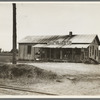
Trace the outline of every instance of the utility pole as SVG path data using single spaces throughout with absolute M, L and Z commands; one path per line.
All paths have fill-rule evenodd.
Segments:
M 16 50 L 17 44 L 17 40 L 16 27 L 16 4 L 15 3 L 11 4 L 13 5 L 13 51 L 12 49 L 13 53 L 12 64 L 16 64 L 17 63 L 16 58 L 17 48 Z

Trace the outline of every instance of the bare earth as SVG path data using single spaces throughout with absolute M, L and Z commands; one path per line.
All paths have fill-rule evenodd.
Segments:
M 43 91 L 57 94 L 62 96 L 63 95 L 67 96 L 70 95 L 98 95 L 99 97 L 100 93 L 100 65 L 90 64 L 74 63 L 27 63 L 35 66 L 39 66 L 37 67 L 44 69 L 57 73 L 57 74 L 62 76 L 64 77 L 60 79 L 50 83 L 50 82 L 46 84 L 47 83 L 43 84 L 45 83 L 38 84 L 34 84 L 33 88 L 39 90 Z
M 35 80 L 33 78 L 31 83 L 30 80 L 25 83 L 25 81 L 24 82 L 23 84 L 18 83 L 17 84 L 16 79 L 14 83 L 12 79 L 12 82 L 8 80 L 8 82 L 6 79 L 7 84 L 12 85 L 10 86 L 15 86 L 23 88 L 27 88 L 27 89 L 40 92 L 44 92 L 48 93 L 55 94 L 58 96 L 100 96 L 100 65 L 91 64 L 73 63 L 67 63 L 49 62 L 39 63 L 41 62 L 36 63 L 32 62 L 34 63 L 27 63 L 25 64 L 32 65 L 33 65 L 42 69 L 43 69 L 54 72 L 55 73 L 59 76 L 60 76 L 60 78 L 52 80 L 45 80 L 39 81 L 37 80 L 39 79 Z M 45 95 L 35 94 L 37 93 L 21 92 L 12 90 L 10 93 L 9 90 L 1 89 L 0 88 L 0 93 L 1 95 L 5 94 L 10 95 L 31 95 L 35 96 L 37 95 L 43 96 Z M 20 81 L 26 80 L 25 79 L 19 79 Z M 2 79 L 0 80 L 1 84 L 3 82 Z
M 59 62 L 55 63 L 51 63 L 47 62 L 49 63 L 26 63 L 28 64 L 36 66 L 40 68 L 47 69 L 45 70 L 50 70 L 57 73 L 58 74 L 60 75 L 71 74 L 69 75 L 73 74 L 71 75 L 84 74 L 88 74 L 88 75 L 92 74 L 96 74 L 100 75 L 100 63 L 99 65 L 91 64 L 76 63 L 57 63 Z

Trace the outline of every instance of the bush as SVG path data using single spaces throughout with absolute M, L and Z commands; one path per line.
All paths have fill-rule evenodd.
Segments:
M 8 78 L 9 76 L 10 66 L 9 66 L 5 64 L 0 64 L 0 77 L 3 78 Z
M 48 79 L 53 79 L 57 78 L 57 75 L 54 73 L 50 71 L 45 70 L 31 65 L 21 64 L 14 65 L 10 64 L 3 64 L 5 65 L 1 64 L 3 65 L 0 64 L 0 77 L 3 78 L 10 78 L 10 79 L 14 78 L 18 78 L 22 77 L 25 78 L 23 77 L 28 78 L 33 78 Z
M 13 68 L 12 67 L 11 72 L 14 77 L 18 77 L 24 75 L 30 71 L 22 68 L 21 69 L 19 68 Z

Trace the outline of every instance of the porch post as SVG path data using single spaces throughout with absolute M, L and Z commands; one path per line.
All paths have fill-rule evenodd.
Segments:
M 71 54 L 72 58 L 72 62 L 73 60 L 73 48 L 72 51 L 72 56 Z
M 75 59 L 74 49 L 75 50 L 76 49 L 72 48 L 72 63 Z
M 47 49 L 45 49 L 45 60 L 47 60 Z
M 34 60 L 36 60 L 35 57 L 35 46 L 34 49 Z
M 51 47 L 50 49 L 50 61 L 51 59 Z
M 60 59 L 62 59 L 62 49 L 60 49 Z
M 56 52 L 57 52 L 55 47 L 54 50 L 54 59 L 56 59 Z

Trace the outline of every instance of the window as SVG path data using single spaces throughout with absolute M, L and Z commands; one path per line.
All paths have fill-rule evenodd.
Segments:
M 94 42 L 95 44 L 95 39 Z
M 90 57 L 91 55 L 91 46 L 90 48 Z
M 94 47 L 93 45 L 92 55 L 94 55 Z
M 90 53 L 91 51 L 91 46 L 90 48 Z
M 27 54 L 31 54 L 31 46 L 29 46 L 28 45 Z
M 95 51 L 95 60 L 96 58 L 96 49 Z

